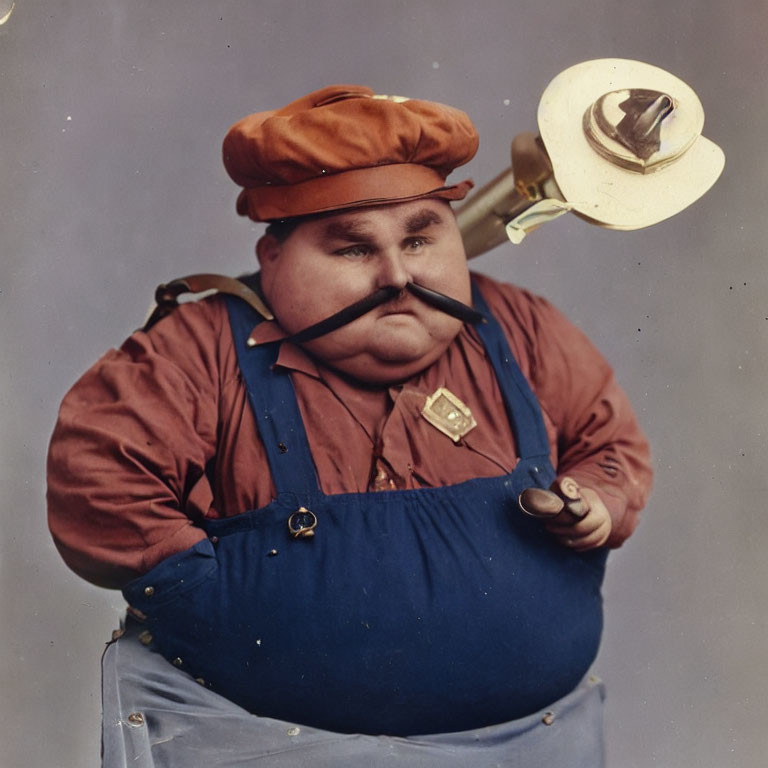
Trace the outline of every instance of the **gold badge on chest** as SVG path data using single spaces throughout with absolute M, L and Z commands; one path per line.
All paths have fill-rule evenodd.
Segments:
M 454 441 L 457 442 L 476 426 L 477 424 L 469 408 L 454 394 L 444 387 L 440 387 L 433 394 L 428 396 L 425 404 L 421 411 L 422 416 L 431 424 Z

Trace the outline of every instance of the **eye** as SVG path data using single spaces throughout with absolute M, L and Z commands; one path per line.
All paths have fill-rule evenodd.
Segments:
M 337 255 L 346 257 L 352 259 L 359 259 L 368 256 L 371 252 L 370 246 L 362 244 L 351 246 L 333 252 Z
M 429 240 L 425 237 L 420 236 L 416 237 L 410 238 L 405 242 L 405 250 L 412 252 L 417 252 L 421 250 L 429 244 Z

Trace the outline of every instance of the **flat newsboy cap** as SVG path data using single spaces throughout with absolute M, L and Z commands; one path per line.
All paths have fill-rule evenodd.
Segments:
M 223 158 L 227 172 L 243 189 L 237 201 L 237 212 L 260 222 L 348 208 L 400 202 L 423 197 L 438 197 L 450 200 L 462 200 L 474 184 L 469 180 L 447 187 L 444 180 L 453 169 L 469 161 L 477 151 L 478 137 L 472 122 L 464 112 L 438 103 L 376 95 L 367 86 L 333 85 L 307 95 L 281 109 L 252 114 L 233 124 L 223 143 Z

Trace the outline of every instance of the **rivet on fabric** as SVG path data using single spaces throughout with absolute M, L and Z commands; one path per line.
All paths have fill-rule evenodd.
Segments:
M 549 726 L 553 724 L 556 718 L 555 712 L 549 711 L 543 715 L 542 719 L 542 723 L 547 726 Z
M 173 659 L 172 663 L 175 667 L 179 667 L 183 666 L 183 660 L 179 657 L 177 657 Z
M 211 536 L 210 539 L 211 543 L 216 544 L 219 542 L 219 537 L 214 535 L 215 536 Z
M 248 347 L 253 347 L 257 345 L 257 341 L 256 340 L 252 338 L 248 338 L 247 342 L 246 343 Z
M 268 552 L 268 556 L 273 557 L 279 554 L 277 549 L 272 549 Z
M 204 686 L 205 684 L 206 686 L 206 682 L 203 677 L 198 677 L 194 680 L 199 684 Z
M 144 590 L 144 594 L 148 597 L 154 596 L 155 592 L 155 588 L 152 586 L 146 586 Z
M 316 515 L 305 507 L 301 506 L 297 511 L 290 515 L 288 522 L 288 527 L 290 534 L 293 538 L 309 538 L 315 535 L 315 529 L 317 525 L 317 519 Z
M 142 713 L 138 712 L 134 712 L 129 715 L 127 719 L 128 723 L 133 726 L 138 727 L 144 725 L 144 717 Z
M 281 454 L 282 453 L 287 453 L 288 449 L 288 448 L 285 443 L 281 442 L 278 443 L 278 448 Z
M 301 729 L 295 726 L 290 728 L 287 731 L 287 735 L 292 736 L 296 736 L 300 734 Z
M 153 636 L 148 630 L 144 630 L 139 634 L 138 638 L 141 643 L 146 646 L 150 645 L 153 641 Z

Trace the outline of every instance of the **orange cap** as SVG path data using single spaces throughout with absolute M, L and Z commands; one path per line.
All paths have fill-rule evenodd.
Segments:
M 464 112 L 435 102 L 376 95 L 369 88 L 352 85 L 333 85 L 312 93 L 278 110 L 250 114 L 231 127 L 223 143 L 223 158 L 226 169 L 233 180 L 244 188 L 237 201 L 237 212 L 258 221 L 274 220 L 340 209 L 406 201 L 423 197 L 438 197 L 450 200 L 462 200 L 474 184 L 469 180 L 447 187 L 445 177 L 456 167 L 469 161 L 477 151 L 478 137 L 472 122 Z

